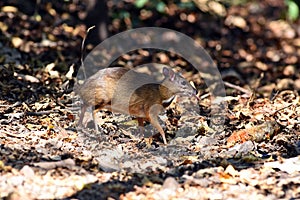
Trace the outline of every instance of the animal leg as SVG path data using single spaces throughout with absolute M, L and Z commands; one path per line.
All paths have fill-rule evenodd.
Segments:
M 83 120 L 87 107 L 86 105 L 82 105 L 81 108 L 80 119 L 79 117 L 78 126 L 81 127 L 82 127 L 82 124 Z
M 148 114 L 150 120 L 149 120 L 152 125 L 158 130 L 162 137 L 164 144 L 167 144 L 166 137 L 165 138 L 165 133 L 162 128 L 160 124 L 159 123 L 158 119 L 158 115 L 163 109 L 164 108 L 160 105 L 153 105 L 150 109 L 149 114 L 149 116 Z
M 98 133 L 99 133 L 98 125 L 97 120 L 97 115 L 96 115 L 99 110 L 98 109 L 94 109 L 92 115 L 95 128 L 97 134 Z
M 137 118 L 139 128 L 139 132 L 144 138 L 144 118 Z

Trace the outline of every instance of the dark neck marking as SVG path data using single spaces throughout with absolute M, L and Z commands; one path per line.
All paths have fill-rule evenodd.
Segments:
M 168 99 L 162 101 L 162 103 L 163 107 L 167 107 L 171 104 L 175 97 L 175 95 L 172 96 Z

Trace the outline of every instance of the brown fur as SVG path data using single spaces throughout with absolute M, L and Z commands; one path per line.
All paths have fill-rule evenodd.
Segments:
M 97 112 L 102 109 L 106 109 L 135 116 L 138 120 L 139 126 L 143 126 L 143 121 L 149 121 L 160 133 L 165 144 L 167 143 L 164 132 L 158 121 L 158 116 L 163 110 L 166 107 L 171 103 L 175 95 L 181 93 L 191 95 L 195 95 L 196 91 L 184 78 L 179 75 L 174 73 L 171 69 L 165 68 L 162 70 L 165 77 L 163 81 L 156 83 L 150 82 L 152 83 L 143 84 L 141 87 L 135 88 L 136 84 L 139 84 L 138 80 L 144 80 L 146 76 L 140 73 L 134 72 L 124 68 L 117 67 L 115 68 L 107 68 L 99 71 L 94 75 L 87 79 L 83 85 L 78 88 L 77 92 L 83 101 L 79 123 L 81 125 L 85 111 L 90 105 L 95 107 L 93 114 L 94 119 Z M 96 131 L 99 127 L 95 124 Z

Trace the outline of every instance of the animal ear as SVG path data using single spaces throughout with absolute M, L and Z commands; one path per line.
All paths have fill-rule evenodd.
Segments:
M 163 68 L 163 73 L 165 77 L 170 77 L 168 78 L 172 81 L 174 81 L 176 75 L 174 71 L 173 70 L 166 67 Z

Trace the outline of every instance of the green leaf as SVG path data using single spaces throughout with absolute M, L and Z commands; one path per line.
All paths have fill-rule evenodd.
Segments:
M 141 8 L 145 6 L 145 4 L 149 1 L 147 0 L 136 0 L 135 3 L 134 3 L 137 8 Z
M 178 5 L 179 8 L 186 9 L 194 9 L 196 7 L 194 3 L 191 1 L 187 2 L 180 2 Z
M 287 3 L 288 7 L 288 11 L 287 16 L 288 14 L 288 19 L 292 20 L 296 20 L 299 16 L 299 8 L 297 4 L 293 1 L 288 1 Z
M 166 4 L 163 2 L 158 2 L 156 6 L 156 10 L 161 13 L 164 13 L 165 12 Z

